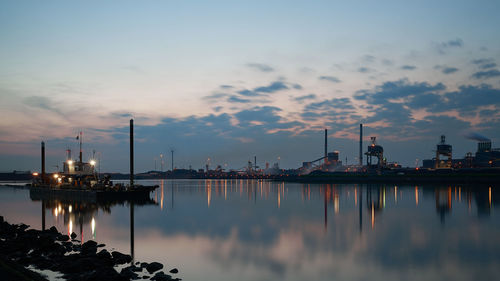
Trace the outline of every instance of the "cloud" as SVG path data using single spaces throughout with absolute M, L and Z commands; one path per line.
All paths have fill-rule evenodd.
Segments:
M 50 99 L 46 97 L 42 96 L 29 96 L 31 97 L 26 97 L 23 101 L 23 103 L 31 107 L 37 108 L 53 112 L 58 114 L 62 114 L 62 113 L 58 108 L 53 106 L 54 102 Z
M 438 44 L 437 45 L 437 51 L 441 54 L 445 54 L 448 49 L 456 48 L 460 48 L 464 46 L 464 43 L 462 39 L 458 38 L 457 39 L 446 41 L 448 42 L 442 42 Z
M 445 89 L 445 87 L 442 83 L 438 83 L 434 85 L 432 85 L 426 82 L 419 82 L 411 83 L 406 79 L 402 79 L 397 81 L 388 81 L 377 87 L 373 90 L 363 90 L 359 91 L 354 95 L 354 99 L 359 100 L 366 100 L 370 104 L 378 105 L 385 104 L 389 103 L 391 99 L 407 98 L 409 96 L 418 95 L 420 94 L 437 92 Z
M 361 73 L 368 73 L 373 71 L 372 69 L 365 67 L 359 67 L 357 71 Z
M 400 69 L 405 70 L 414 70 L 418 67 L 411 65 L 404 65 L 400 67 L 402 68 Z
M 311 99 L 315 99 L 318 97 L 314 94 L 308 94 L 310 95 L 305 95 L 294 98 L 294 100 L 298 102 L 302 102 L 302 101 Z
M 475 72 L 472 76 L 472 78 L 479 79 L 486 79 L 498 77 L 500 76 L 500 71 L 499 71 L 496 69 L 491 69 L 491 70 Z
M 265 64 L 257 63 L 248 63 L 247 66 L 254 69 L 258 70 L 262 72 L 271 72 L 275 70 L 270 66 Z
M 230 96 L 227 100 L 227 102 L 232 103 L 249 103 L 252 102 L 248 99 L 243 99 L 236 96 Z
M 493 59 L 491 58 L 483 58 L 481 59 L 477 59 L 472 61 L 472 63 L 476 65 L 481 69 L 487 69 L 496 67 L 497 65 Z
M 321 76 L 317 78 L 320 80 L 322 80 L 331 82 L 335 83 L 339 83 L 342 81 L 336 77 L 332 76 Z
M 230 85 L 220 85 L 220 88 L 223 89 L 231 89 L 235 87 L 231 85 Z
M 445 74 L 451 74 L 456 72 L 460 69 L 453 67 L 445 67 L 442 69 L 442 73 Z
M 269 86 L 266 86 L 258 87 L 253 90 L 254 92 L 263 93 L 273 93 L 282 90 L 289 89 L 283 82 L 279 81 L 274 81 L 276 82 L 272 82 Z

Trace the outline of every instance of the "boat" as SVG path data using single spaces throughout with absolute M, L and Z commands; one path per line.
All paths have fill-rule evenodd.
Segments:
M 130 184 L 116 183 L 112 182 L 109 175 L 105 175 L 101 179 L 95 169 L 96 165 L 96 161 L 92 158 L 87 162 L 83 162 L 82 151 L 82 132 L 77 137 L 80 141 L 80 149 L 79 158 L 77 161 L 71 158 L 71 150 L 67 149 L 67 157 L 63 164 L 63 171 L 49 174 L 45 173 L 45 142 L 41 143 L 41 158 L 42 173 L 33 173 L 33 179 L 30 188 L 30 196 L 38 198 L 56 198 L 68 200 L 84 201 L 87 200 L 94 201 L 140 199 L 148 199 L 151 191 L 159 187 L 158 185 L 150 186 L 145 186 L 134 183 L 133 158 L 133 118 L 130 121 Z

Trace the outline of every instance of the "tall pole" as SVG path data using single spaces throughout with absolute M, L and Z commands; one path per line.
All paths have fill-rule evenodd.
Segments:
M 130 119 L 130 186 L 132 187 L 134 184 L 134 150 L 133 127 L 133 119 Z
M 174 170 L 174 151 L 172 148 L 171 153 L 171 159 L 172 173 Z
M 46 175 L 45 162 L 45 144 L 42 140 L 41 145 L 41 174 L 42 184 L 45 184 Z
M 363 164 L 363 155 L 362 150 L 363 134 L 363 126 L 364 125 L 360 124 L 360 131 L 359 148 L 359 165 L 362 166 Z
M 80 145 L 79 159 L 80 163 L 83 163 L 82 154 L 82 131 L 80 131 L 79 142 L 80 140 L 79 147 Z
M 327 130 L 325 127 L 324 146 L 324 163 L 326 164 L 328 163 L 327 154 Z

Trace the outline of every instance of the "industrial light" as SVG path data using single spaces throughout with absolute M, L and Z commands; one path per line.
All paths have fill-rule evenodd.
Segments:
M 54 174 L 53 176 L 56 180 L 59 176 L 58 174 Z
M 73 161 L 71 160 L 69 160 L 67 161 L 68 165 L 72 165 L 73 163 Z
M 91 166 L 93 166 L 97 163 L 96 162 L 95 160 L 91 160 L 90 163 Z
M 32 173 L 33 176 L 38 176 L 40 174 L 37 172 Z

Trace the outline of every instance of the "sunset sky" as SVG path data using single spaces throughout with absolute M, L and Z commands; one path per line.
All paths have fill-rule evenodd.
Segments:
M 202 168 L 209 157 L 211 165 L 239 169 L 256 155 L 259 166 L 280 161 L 281 167 L 294 168 L 323 155 L 323 128 L 329 129 L 329 151 L 338 150 L 343 161 L 352 164 L 357 161 L 359 122 L 365 125 L 365 150 L 371 136 L 376 136 L 390 162 L 399 162 L 406 166 L 415 166 L 417 160 L 432 158 L 440 135 L 444 134 L 454 150 L 454 158 L 462 158 L 466 152 L 476 152 L 476 141 L 466 137 L 481 135 L 492 140 L 494 147 L 500 147 L 500 1 L 152 1 L 0 1 L 0 171 L 40 169 L 39 149 L 41 140 L 46 140 L 50 170 L 64 160 L 68 146 L 77 155 L 76 136 L 81 129 L 84 134 L 84 155 L 87 160 L 94 150 L 98 152 L 102 171 L 128 171 L 128 121 L 134 117 L 136 126 L 136 171 L 154 170 L 154 159 L 164 153 L 165 167 L 170 169 L 170 148 L 175 149 L 175 166 L 179 168 Z

